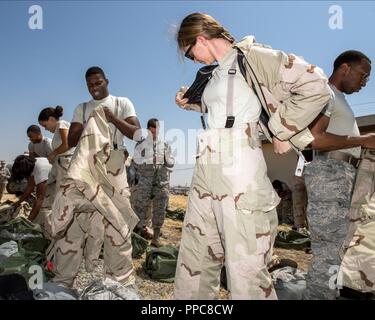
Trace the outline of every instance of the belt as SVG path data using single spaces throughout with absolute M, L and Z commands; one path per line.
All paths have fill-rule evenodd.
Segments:
M 351 155 L 338 151 L 333 151 L 325 152 L 320 151 L 316 152 L 317 157 L 322 159 L 333 159 L 343 161 L 352 165 L 356 168 L 358 168 L 360 160 L 360 159 L 357 158 Z
M 375 150 L 369 149 L 364 149 L 362 150 L 361 159 L 366 159 L 372 161 L 374 161 L 375 159 Z

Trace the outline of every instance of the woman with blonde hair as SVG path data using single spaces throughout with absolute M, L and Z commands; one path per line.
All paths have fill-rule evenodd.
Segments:
M 199 103 L 190 103 L 195 99 L 182 89 L 176 94 L 176 102 L 181 108 L 206 113 L 208 129 L 198 136 L 198 153 L 183 228 L 176 273 L 174 295 L 176 299 L 217 299 L 220 286 L 220 272 L 224 263 L 226 268 L 228 287 L 232 299 L 277 299 L 267 267 L 272 255 L 272 249 L 278 223 L 276 209 L 279 199 L 267 175 L 267 169 L 262 150 L 258 129 L 262 128 L 267 137 L 271 136 L 276 152 L 283 153 L 291 149 L 292 142 L 295 148 L 303 149 L 311 140 L 306 125 L 316 117 L 329 99 L 330 93 L 326 78 L 318 67 L 308 72 L 309 65 L 300 58 L 255 44 L 252 36 L 237 43 L 233 37 L 222 25 L 209 15 L 201 13 L 193 13 L 183 19 L 177 35 L 178 46 L 187 58 L 208 65 L 217 62 L 205 87 Z M 239 57 L 244 59 L 239 66 Z M 243 65 L 247 70 L 240 70 Z

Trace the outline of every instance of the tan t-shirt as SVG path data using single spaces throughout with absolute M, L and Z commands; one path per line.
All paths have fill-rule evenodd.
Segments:
M 330 84 L 330 86 L 334 93 L 334 96 L 331 100 L 324 113 L 326 116 L 330 117 L 329 126 L 328 124 L 327 132 L 338 135 L 353 136 L 359 136 L 360 132 L 353 112 L 350 106 L 346 100 L 344 93 L 338 90 L 334 85 Z M 338 151 L 352 155 L 358 158 L 360 157 L 361 149 L 360 147 L 354 147 L 356 148 L 344 149 L 338 150 Z

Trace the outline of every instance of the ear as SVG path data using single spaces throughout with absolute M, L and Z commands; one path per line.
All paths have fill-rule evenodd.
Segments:
M 349 73 L 351 67 L 350 66 L 348 63 L 343 63 L 340 67 L 340 68 L 345 75 Z
M 105 80 L 108 87 L 109 83 L 109 80 L 107 78 Z
M 198 43 L 198 41 L 201 43 L 205 46 L 207 46 L 207 43 L 208 39 L 207 39 L 203 36 L 200 35 L 196 38 Z

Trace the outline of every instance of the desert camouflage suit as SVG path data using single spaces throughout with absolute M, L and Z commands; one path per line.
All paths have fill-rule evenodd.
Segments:
M 344 254 L 338 279 L 338 285 L 342 285 L 363 292 L 370 292 L 375 293 L 375 151 L 366 149 L 362 153 L 362 159 L 359 166 L 353 193 L 350 211 L 349 212 L 349 230 L 344 245 Z
M 50 247 L 47 250 L 47 259 L 50 259 L 53 252 L 53 238 L 51 232 L 51 215 L 52 205 L 54 201 L 56 193 L 56 180 L 55 176 L 51 175 L 52 168 L 46 182 L 46 189 L 42 205 L 37 216 L 36 217 L 33 222 L 40 225 L 43 232 L 44 237 L 51 241 Z
M 52 242 L 50 246 L 47 250 L 47 256 L 49 260 L 53 254 L 53 238 L 51 234 L 51 212 L 54 199 L 55 199 L 56 193 L 62 180 L 66 173 L 70 163 L 71 155 L 69 156 L 57 157 L 52 165 L 52 167 L 48 176 L 46 192 L 44 198 L 42 206 L 37 216 L 33 222 L 41 225 L 44 235 L 48 239 Z
M 148 138 L 136 145 L 133 161 L 136 163 L 138 182 L 132 192 L 132 205 L 135 212 L 140 220 L 137 227 L 141 229 L 146 226 L 148 218 L 148 213 L 152 203 L 152 227 L 159 230 L 163 225 L 169 198 L 169 187 L 170 173 L 174 164 L 174 158 L 172 157 L 170 147 L 167 143 L 160 140 L 153 142 L 151 137 Z
M 83 251 L 83 255 L 85 260 L 85 267 L 87 271 L 91 271 L 94 269 L 95 263 L 99 258 L 103 246 L 104 238 L 104 224 L 103 220 L 98 215 L 94 219 L 90 219 L 89 225 L 85 231 L 85 243 Z M 56 183 L 55 189 L 50 191 L 55 193 L 52 195 L 55 195 L 68 171 L 71 160 L 72 159 L 74 150 L 70 149 L 71 154 L 66 154 L 58 156 L 55 160 L 51 171 L 51 175 L 55 177 Z M 50 248 L 53 250 L 48 251 L 50 258 L 54 253 L 54 249 L 51 244 Z
M 53 206 L 51 222 L 52 235 L 58 239 L 55 244 L 54 269 L 55 277 L 51 280 L 71 286 L 78 271 L 81 260 L 85 237 L 91 225 L 98 223 L 104 223 L 105 230 L 104 243 L 104 260 L 106 276 L 125 284 L 132 284 L 134 281 L 132 259 L 131 233 L 138 220 L 130 205 L 125 165 L 125 154 L 123 150 L 112 150 L 112 133 L 108 125 L 102 106 L 98 106 L 91 114 L 83 131 L 66 175 L 59 188 Z
M 266 174 L 266 167 L 254 124 L 248 124 L 248 128 L 210 129 L 198 137 L 198 156 L 190 191 L 187 210 L 184 221 L 179 255 L 177 265 L 174 295 L 176 299 L 213 299 L 218 297 L 221 266 L 225 263 L 230 294 L 232 299 L 277 299 L 267 267 L 271 257 L 277 224 L 276 208 L 279 199 Z M 236 45 L 243 52 L 246 59 L 246 79 L 249 84 L 253 83 L 262 105 L 267 111 L 269 123 L 258 122 L 264 133 L 269 137 L 268 129 L 281 140 L 291 140 L 296 147 L 301 150 L 313 140 L 311 132 L 306 128 L 318 115 L 330 98 L 331 92 L 327 84 L 327 79 L 322 70 L 307 63 L 301 58 L 254 44 L 254 37 L 247 37 Z M 182 108 L 202 112 L 203 107 L 199 105 L 187 104 Z M 255 82 L 249 64 L 260 83 Z
M 39 214 L 34 222 L 40 224 L 45 236 L 52 242 L 47 250 L 47 259 L 51 260 L 55 251 L 54 240 L 50 234 L 51 216 L 52 205 L 58 189 L 67 172 L 73 155 L 71 154 L 58 157 L 53 164 L 47 184 L 45 199 Z M 85 243 L 83 253 L 85 260 L 85 266 L 87 271 L 92 271 L 96 262 L 99 258 L 103 244 L 104 238 L 104 224 L 100 217 L 96 217 L 95 219 L 89 220 L 92 222 L 86 230 Z

